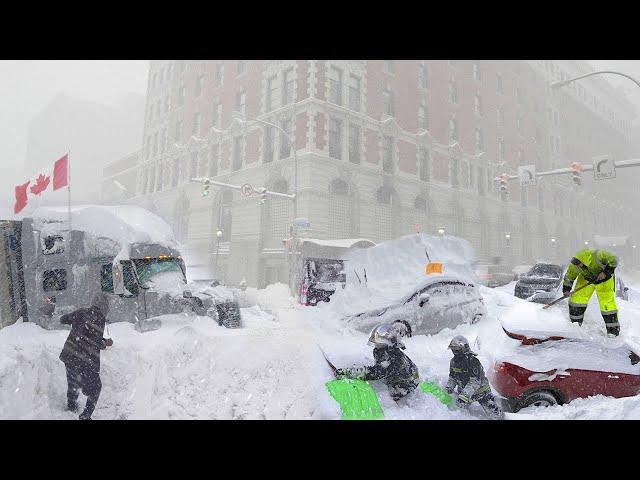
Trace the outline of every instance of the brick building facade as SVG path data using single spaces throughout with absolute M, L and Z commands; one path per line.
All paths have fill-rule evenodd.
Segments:
M 590 162 L 591 156 L 613 152 L 618 159 L 630 158 L 630 131 L 635 112 L 608 84 L 597 77 L 554 92 L 548 84 L 589 68 L 585 62 L 563 61 L 226 61 L 152 61 L 150 68 L 147 113 L 135 201 L 144 204 L 171 222 L 194 268 L 213 274 L 217 257 L 218 275 L 233 284 L 244 278 L 252 285 L 287 280 L 287 257 L 282 240 L 288 237 L 292 216 L 292 201 L 270 196 L 264 205 L 233 190 L 215 189 L 210 197 L 201 197 L 202 186 L 188 183 L 190 177 L 205 175 L 234 184 L 245 183 L 294 194 L 294 160 L 290 143 L 278 130 L 250 119 L 257 118 L 281 126 L 292 138 L 298 158 L 298 215 L 311 221 L 310 238 L 367 238 L 378 242 L 416 231 L 435 233 L 439 228 L 470 240 L 483 262 L 499 255 L 512 264 L 529 263 L 539 258 L 563 259 L 595 234 L 628 232 L 629 209 L 608 182 L 594 182 L 586 178 L 579 188 L 567 177 L 544 178 L 537 186 L 523 189 L 511 181 L 509 198 L 500 198 L 492 179 L 501 172 L 516 173 L 518 165 L 535 164 L 538 170 L 566 167 L 573 161 Z M 224 233 L 219 242 L 214 232 L 219 229 Z

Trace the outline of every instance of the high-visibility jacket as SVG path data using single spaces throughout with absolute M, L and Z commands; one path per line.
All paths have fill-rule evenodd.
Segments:
M 564 287 L 571 287 L 578 276 L 581 275 L 590 283 L 594 282 L 599 273 L 604 272 L 608 275 L 603 281 L 608 280 L 612 276 L 615 269 L 618 265 L 618 260 L 615 254 L 602 249 L 582 249 L 575 254 L 568 267 L 563 280 Z

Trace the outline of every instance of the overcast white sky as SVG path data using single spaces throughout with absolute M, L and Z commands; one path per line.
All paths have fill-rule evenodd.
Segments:
M 120 98 L 130 92 L 145 95 L 149 61 L 0 61 L 0 141 L 2 148 L 1 167 L 12 167 L 23 163 L 26 151 L 27 124 L 44 106 L 60 92 L 81 99 L 94 101 L 107 104 L 114 104 Z
M 0 91 L 2 95 L 0 99 L 0 145 L 2 145 L 2 159 L 0 163 L 3 167 L 22 165 L 26 150 L 26 135 L 28 121 L 35 115 L 57 94 L 62 92 L 78 98 L 111 104 L 129 92 L 145 94 L 148 69 L 148 61 L 0 61 Z M 617 69 L 640 78 L 640 61 L 609 60 L 591 61 L 596 69 Z M 621 84 L 632 93 L 640 107 L 640 89 L 631 82 L 621 77 L 607 76 L 608 80 L 615 84 Z

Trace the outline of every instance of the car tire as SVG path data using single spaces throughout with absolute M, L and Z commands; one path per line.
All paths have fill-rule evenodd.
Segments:
M 536 391 L 524 395 L 518 403 L 517 408 L 519 410 L 530 406 L 543 407 L 547 407 L 552 406 L 560 404 L 554 394 L 548 391 Z

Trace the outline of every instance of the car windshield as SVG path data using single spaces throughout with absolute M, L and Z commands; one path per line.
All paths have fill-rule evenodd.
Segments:
M 562 267 L 557 265 L 547 264 L 537 264 L 525 275 L 528 277 L 556 278 L 560 278 L 562 271 Z
M 173 283 L 186 283 L 185 275 L 179 260 L 173 258 L 167 259 L 149 258 L 151 259 L 140 259 L 134 260 L 139 280 L 142 285 L 146 287 L 152 286 L 149 283 L 156 283 L 161 278 L 169 280 Z
M 328 261 L 324 262 L 316 261 L 312 261 L 310 265 L 311 277 L 317 282 L 345 282 L 345 275 L 343 272 L 343 264 L 339 261 Z

